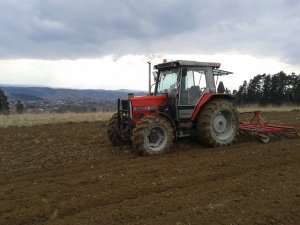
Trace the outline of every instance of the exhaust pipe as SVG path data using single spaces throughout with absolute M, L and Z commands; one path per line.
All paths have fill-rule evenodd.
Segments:
M 149 96 L 151 96 L 151 61 L 150 61 L 148 62 L 147 62 L 149 66 L 149 85 L 148 83 L 149 87 Z

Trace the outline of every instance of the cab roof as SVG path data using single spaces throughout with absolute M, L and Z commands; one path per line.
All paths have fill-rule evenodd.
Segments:
M 178 60 L 174 61 L 158 64 L 153 67 L 156 69 L 158 69 L 171 68 L 183 66 L 190 67 L 212 67 L 213 69 L 218 68 L 221 66 L 221 63 L 211 62 L 199 62 L 195 61 L 181 60 Z

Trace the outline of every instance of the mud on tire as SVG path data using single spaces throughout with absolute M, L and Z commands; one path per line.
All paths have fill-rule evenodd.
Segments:
M 140 155 L 157 155 L 162 154 L 168 151 L 173 144 L 174 136 L 174 130 L 170 122 L 165 118 L 158 116 L 147 116 L 137 123 L 135 128 L 133 131 L 133 147 L 135 154 Z
M 214 147 L 228 145 L 232 143 L 235 139 L 238 132 L 239 126 L 239 122 L 238 113 L 236 107 L 232 101 L 224 99 L 214 99 L 207 104 L 200 112 L 197 119 L 196 123 L 197 131 L 197 135 L 201 142 L 206 145 L 210 147 Z

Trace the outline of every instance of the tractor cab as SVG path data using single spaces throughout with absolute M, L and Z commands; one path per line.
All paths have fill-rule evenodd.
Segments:
M 231 74 L 231 72 L 220 70 L 219 71 L 220 63 L 203 62 L 187 61 L 180 60 L 171 62 L 159 64 L 153 67 L 157 70 L 155 79 L 156 83 L 154 92 L 154 96 L 167 96 L 171 115 L 173 118 L 178 120 L 191 119 L 195 108 L 205 94 L 212 93 L 216 93 L 216 84 L 215 77 Z

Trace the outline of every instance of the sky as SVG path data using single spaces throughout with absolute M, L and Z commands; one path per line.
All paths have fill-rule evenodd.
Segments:
M 273 74 L 280 71 L 300 73 L 300 1 L 292 0 L 197 0 L 112 0 L 108 1 L 100 0 L 0 0 L 0 84 L 43 86 L 88 89 L 124 89 L 147 90 L 148 60 L 152 65 L 163 62 L 164 57 L 168 60 L 185 59 L 190 60 L 220 62 L 222 69 L 231 71 L 235 74 L 223 78 L 225 86 L 232 90 L 237 89 L 242 82 L 262 73 Z

